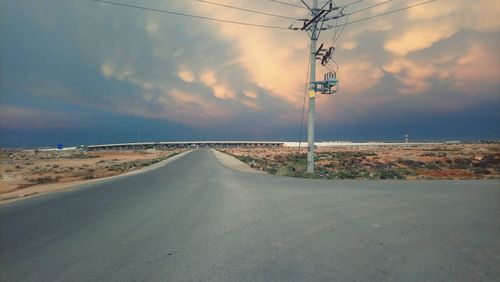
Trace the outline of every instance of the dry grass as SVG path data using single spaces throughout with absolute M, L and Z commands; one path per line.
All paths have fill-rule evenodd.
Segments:
M 428 145 L 403 145 L 365 146 L 324 147 L 318 148 L 315 161 L 316 168 L 315 175 L 309 175 L 305 172 L 306 162 L 306 153 L 305 149 L 298 152 L 297 148 L 233 148 L 224 150 L 257 169 L 262 170 L 274 175 L 336 179 L 500 179 L 500 152 L 498 144 L 468 144 Z
M 44 151 L 40 152 L 32 151 L 21 151 L 5 150 L 1 152 L 0 159 L 2 163 L 0 171 L 0 194 L 7 193 L 30 187 L 58 183 L 65 183 L 107 177 L 117 175 L 153 164 L 174 155 L 180 153 L 180 149 L 164 150 L 126 151 L 99 151 L 87 152 L 78 150 L 64 151 Z

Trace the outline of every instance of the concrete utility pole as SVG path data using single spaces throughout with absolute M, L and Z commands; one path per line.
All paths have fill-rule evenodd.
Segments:
M 308 142 L 307 165 L 307 173 L 314 173 L 314 134 L 314 126 L 315 104 L 315 96 L 316 88 L 315 84 L 316 78 L 316 45 L 318 37 L 317 27 L 318 21 L 312 22 L 311 32 L 310 55 L 310 73 L 309 98 L 308 121 Z M 312 18 L 314 19 L 318 13 L 317 6 L 317 0 L 313 0 L 312 11 Z
M 326 73 L 323 81 L 316 81 L 316 60 L 321 60 L 321 63 L 324 67 L 332 57 L 335 48 L 332 46 L 323 49 L 324 43 L 317 50 L 317 41 L 321 31 L 337 27 L 323 24 L 326 22 L 337 19 L 344 16 L 343 11 L 344 7 L 336 7 L 331 0 L 326 2 L 321 8 L 318 8 L 318 0 L 313 0 L 311 8 L 304 0 L 300 0 L 311 13 L 311 18 L 303 20 L 303 26 L 299 28 L 292 25 L 288 28 L 296 30 L 306 31 L 310 38 L 310 72 L 308 92 L 309 96 L 308 121 L 308 142 L 307 165 L 307 173 L 314 174 L 314 129 L 315 101 L 316 91 L 325 94 L 333 94 L 338 92 L 336 74 L 333 72 Z M 337 15 L 328 16 L 332 11 L 337 11 Z M 317 26 L 321 22 L 320 28 Z M 333 46 L 334 40 L 331 41 Z

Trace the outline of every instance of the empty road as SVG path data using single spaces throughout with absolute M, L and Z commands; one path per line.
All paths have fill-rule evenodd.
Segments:
M 297 179 L 234 171 L 221 165 L 209 149 L 198 149 L 158 169 L 85 186 L 69 191 L 50 194 L 0 206 L 0 281 L 273 281 L 497 281 L 500 276 L 500 181 L 334 181 Z

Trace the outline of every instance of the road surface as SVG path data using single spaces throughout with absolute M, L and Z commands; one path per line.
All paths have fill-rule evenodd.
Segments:
M 333 181 L 298 179 L 240 172 L 221 166 L 209 149 L 199 149 L 161 168 L 67 191 L 32 198 L 0 207 L 0 281 L 296 281 L 496 281 L 500 275 L 500 181 Z

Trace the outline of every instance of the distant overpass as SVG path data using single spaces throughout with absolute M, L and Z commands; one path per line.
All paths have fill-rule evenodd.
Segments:
M 126 143 L 109 144 L 95 145 L 90 145 L 83 147 L 89 150 L 129 150 L 152 149 L 183 148 L 193 148 L 197 147 L 206 146 L 217 148 L 232 147 L 282 147 L 285 142 L 262 141 L 185 141 L 183 142 L 148 142 Z

